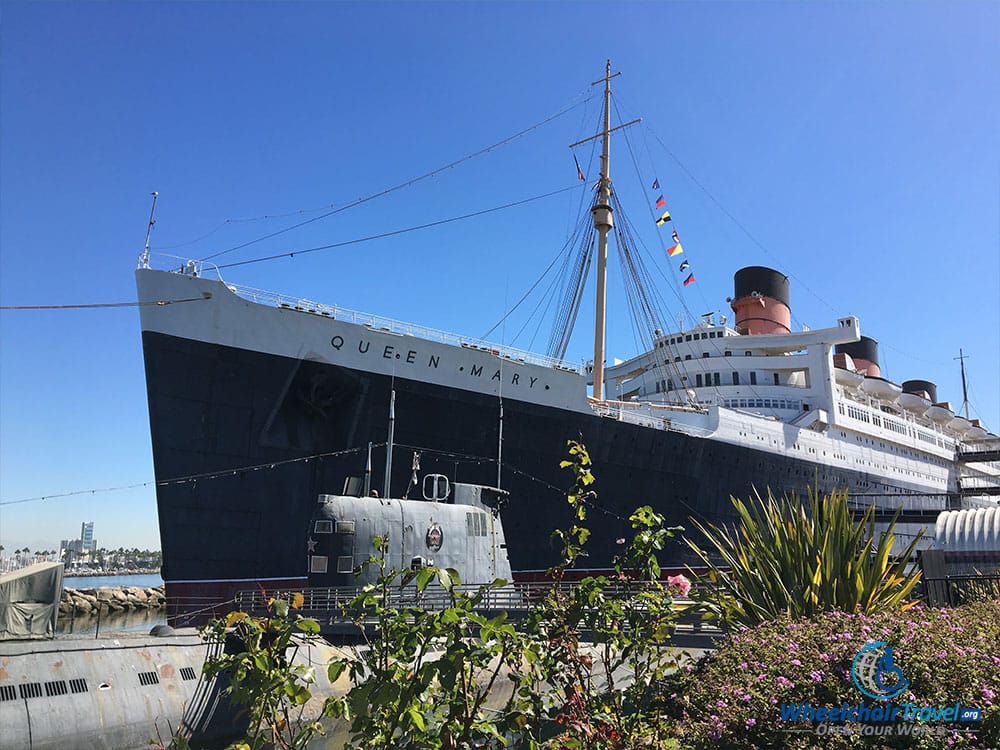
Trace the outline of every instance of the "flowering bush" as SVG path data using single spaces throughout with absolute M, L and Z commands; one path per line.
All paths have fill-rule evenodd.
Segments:
M 756 748 L 951 747 L 986 748 L 1000 746 L 1000 602 L 980 602 L 955 609 L 934 609 L 916 606 L 905 611 L 889 610 L 870 615 L 833 612 L 820 614 L 806 620 L 778 620 L 732 634 L 714 654 L 677 675 L 665 694 L 669 710 L 677 720 L 673 730 L 682 747 L 696 749 Z M 982 709 L 983 719 L 979 723 L 949 724 L 947 735 L 863 737 L 788 731 L 812 728 L 813 722 L 781 721 L 779 705 L 808 703 L 817 708 L 882 704 L 864 697 L 854 685 L 851 675 L 852 660 L 864 644 L 884 640 L 891 646 L 896 663 L 909 683 L 908 690 L 890 703 L 940 707 L 960 705 Z M 928 727 L 941 726 L 940 722 L 925 723 Z

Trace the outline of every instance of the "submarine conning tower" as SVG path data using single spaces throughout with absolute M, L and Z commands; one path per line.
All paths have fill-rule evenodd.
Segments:
M 859 341 L 850 343 L 836 344 L 835 353 L 849 355 L 853 360 L 855 369 L 869 377 L 881 377 L 879 364 L 878 347 L 878 342 L 870 337 L 862 336 Z
M 938 402 L 936 383 L 924 380 L 907 380 L 902 383 L 902 392 L 919 395 L 923 395 L 933 404 Z
M 735 314 L 735 326 L 738 333 L 748 335 L 790 333 L 791 313 L 789 301 L 789 286 L 788 277 L 776 270 L 759 266 L 741 268 L 734 274 L 734 285 L 735 293 L 730 305 Z

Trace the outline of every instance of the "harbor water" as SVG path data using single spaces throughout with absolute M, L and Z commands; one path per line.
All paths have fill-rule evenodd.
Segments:
M 135 574 L 133 575 L 84 576 L 66 576 L 63 581 L 64 588 L 73 588 L 78 589 L 127 586 L 150 587 L 158 587 L 164 584 L 162 577 L 158 574 Z

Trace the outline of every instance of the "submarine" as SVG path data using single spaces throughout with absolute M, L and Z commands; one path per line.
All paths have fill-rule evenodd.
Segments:
M 63 750 L 70 748 L 125 750 L 170 746 L 172 737 L 179 732 L 193 748 L 224 748 L 244 735 L 247 716 L 228 700 L 225 674 L 211 680 L 203 675 L 204 664 L 223 649 L 240 649 L 238 641 L 205 642 L 194 628 L 154 627 L 150 633 L 104 633 L 100 636 L 56 636 L 58 605 L 62 588 L 62 564 L 48 563 L 4 576 L 0 590 L 0 748 L 4 750 Z M 512 578 L 499 511 L 508 494 L 499 488 L 450 482 L 444 475 L 425 475 L 420 499 L 346 495 L 320 495 L 305 535 L 309 587 L 356 588 L 376 580 L 379 568 L 365 564 L 374 552 L 373 541 L 377 535 L 386 540 L 386 568 L 413 569 L 429 566 L 455 569 L 463 582 L 483 583 Z M 347 723 L 320 718 L 325 699 L 348 692 L 351 686 L 346 674 L 331 684 L 325 665 L 346 652 L 320 637 L 300 633 L 288 655 L 289 661 L 315 667 L 316 681 L 309 686 L 313 697 L 301 707 L 297 722 L 321 720 L 327 735 L 310 741 L 309 748 L 343 747 L 349 738 Z

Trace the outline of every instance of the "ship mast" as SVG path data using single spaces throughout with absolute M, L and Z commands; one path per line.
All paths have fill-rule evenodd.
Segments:
M 967 386 L 966 375 L 964 367 L 964 359 L 967 358 L 960 347 L 960 354 L 957 358 L 960 362 L 961 380 L 962 384 L 963 402 L 963 407 L 966 419 L 969 419 L 969 407 Z
M 595 203 L 591 210 L 595 228 L 598 233 L 598 241 L 596 293 L 595 335 L 593 366 L 593 397 L 600 400 L 604 399 L 604 362 L 605 356 L 607 237 L 613 226 L 613 212 L 610 204 L 611 186 L 609 162 L 610 146 L 610 133 L 641 121 L 637 119 L 614 128 L 610 128 L 610 80 L 621 73 L 611 74 L 611 60 L 607 60 L 605 77 L 590 84 L 597 85 L 604 82 L 604 127 L 602 132 L 572 144 L 571 148 L 599 137 L 602 138 L 601 172 Z

